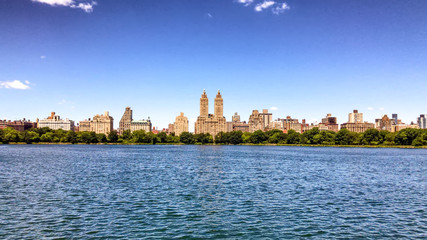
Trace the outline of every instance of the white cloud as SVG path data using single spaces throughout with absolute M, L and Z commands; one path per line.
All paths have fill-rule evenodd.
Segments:
M 272 9 L 272 11 L 273 13 L 278 15 L 278 14 L 282 13 L 286 10 L 290 9 L 289 5 L 287 3 L 284 3 L 280 4 Z
M 209 13 L 208 13 L 205 15 L 209 18 L 213 18 L 213 15 Z
M 384 107 L 380 107 L 379 109 L 380 111 L 384 111 Z
M 40 55 L 40 59 L 46 59 L 46 56 L 42 55 L 41 57 Z
M 369 111 L 373 111 L 375 109 L 372 107 L 368 107 L 368 109 Z
M 238 3 L 241 3 L 245 5 L 243 6 L 248 6 L 255 0 L 237 0 Z
M 273 1 L 269 1 L 267 0 L 262 3 L 257 4 L 254 9 L 255 11 L 259 12 L 263 11 L 263 10 L 268 8 L 274 5 L 276 3 Z
M 273 111 L 274 111 L 278 110 L 278 107 L 274 106 L 269 109 Z
M 33 2 L 37 2 L 47 4 L 51 6 L 63 6 L 73 8 L 78 8 L 83 10 L 88 13 L 92 12 L 95 5 L 97 5 L 97 2 L 94 1 L 81 3 L 77 3 L 73 0 L 32 0 Z
M 0 88 L 13 89 L 18 89 L 23 90 L 30 89 L 30 86 L 27 86 L 31 83 L 29 81 L 25 81 L 25 84 L 18 80 L 13 80 L 15 81 L 5 82 L 0 82 Z

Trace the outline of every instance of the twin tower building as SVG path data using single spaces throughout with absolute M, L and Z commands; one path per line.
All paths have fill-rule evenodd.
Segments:
M 207 95 L 205 89 L 200 99 L 200 113 L 195 124 L 195 134 L 204 133 L 208 133 L 213 136 L 214 136 L 220 132 L 226 132 L 226 119 L 223 115 L 223 99 L 221 95 L 219 89 L 215 98 L 214 103 L 214 114 L 209 114 L 209 103 Z
M 214 103 L 214 114 L 209 114 L 209 101 L 205 89 L 200 99 L 200 113 L 195 124 L 195 134 L 208 133 L 213 136 L 217 135 L 220 132 L 226 132 L 226 119 L 223 115 L 223 99 L 221 95 L 219 89 L 215 98 Z M 128 106 L 120 121 L 119 128 L 119 134 L 123 134 L 124 130 L 129 130 L 132 132 L 136 130 L 140 130 L 151 131 L 152 124 L 150 120 L 141 120 L 137 121 L 133 120 L 132 114 L 132 110 Z M 184 132 L 188 132 L 188 119 L 181 112 L 181 116 L 177 116 L 176 120 L 174 124 L 170 124 L 169 128 L 178 135 Z

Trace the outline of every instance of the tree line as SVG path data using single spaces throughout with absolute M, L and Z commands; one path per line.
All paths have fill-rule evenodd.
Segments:
M 423 146 L 427 145 L 427 129 L 413 129 L 409 128 L 396 132 L 380 131 L 376 129 L 369 129 L 362 133 L 351 132 L 345 128 L 337 132 L 320 130 L 316 128 L 306 131 L 302 134 L 290 129 L 287 134 L 279 130 L 273 130 L 264 132 L 260 130 L 253 133 L 237 131 L 229 132 L 220 132 L 214 138 L 209 134 L 196 134 L 185 132 L 177 136 L 174 133 L 169 135 L 164 132 L 156 134 L 141 130 L 135 131 L 125 130 L 121 136 L 115 130 L 106 135 L 93 132 L 77 132 L 61 130 L 52 130 L 48 128 L 34 128 L 20 132 L 12 128 L 0 129 L 0 143 L 7 143 L 22 142 L 29 143 L 70 143 L 74 144 L 79 143 L 89 144 L 104 143 L 115 143 L 130 144 L 134 143 L 143 144 L 214 144 L 278 144 L 301 145 L 382 145 Z

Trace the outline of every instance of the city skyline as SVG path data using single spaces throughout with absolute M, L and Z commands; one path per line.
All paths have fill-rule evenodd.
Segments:
M 25 118 L 34 120 L 55 111 L 62 116 L 77 121 L 89 118 L 96 114 L 109 111 L 117 128 L 124 108 L 129 105 L 136 110 L 135 119 L 146 119 L 149 115 L 154 125 L 164 129 L 183 111 L 190 121 L 190 131 L 194 131 L 194 123 L 198 114 L 198 98 L 202 88 L 212 95 L 220 88 L 224 96 L 224 115 L 228 120 L 237 111 L 246 121 L 253 109 L 269 109 L 275 118 L 289 116 L 300 119 L 306 118 L 308 122 L 319 121 L 327 113 L 331 113 L 341 122 L 345 121 L 347 113 L 355 109 L 363 112 L 366 120 L 371 122 L 385 114 L 398 113 L 403 122 L 409 123 L 426 112 L 423 96 L 427 90 L 425 60 L 427 56 L 427 20 L 423 11 L 427 6 L 426 1 L 413 1 L 409 4 L 401 1 L 374 2 L 370 1 L 273 1 L 271 6 L 262 1 L 225 0 L 217 1 L 164 1 L 160 2 L 138 1 L 100 1 L 95 4 L 91 1 L 62 1 L 23 0 L 19 1 L 0 1 L 0 12 L 2 16 L 0 46 L 0 102 L 0 118 L 13 120 Z
M 384 114 L 375 118 L 372 122 L 364 119 L 364 113 L 355 109 L 348 114 L 348 119 L 339 121 L 330 113 L 326 113 L 326 118 L 323 117 L 318 120 L 310 122 L 303 118 L 293 118 L 289 115 L 275 116 L 267 109 L 258 110 L 254 109 L 247 120 L 236 111 L 232 117 L 228 119 L 223 115 L 223 99 L 219 89 L 214 100 L 214 113 L 210 113 L 209 98 L 204 88 L 200 99 L 199 114 L 196 122 L 192 123 L 181 111 L 174 121 L 170 121 L 167 128 L 159 128 L 151 122 L 150 118 L 138 120 L 133 118 L 133 111 L 128 105 L 125 109 L 124 113 L 120 119 L 118 125 L 113 125 L 117 120 L 106 111 L 102 114 L 97 114 L 92 117 L 74 121 L 68 118 L 64 119 L 55 112 L 51 112 L 51 115 L 45 118 L 36 117 L 37 127 L 49 127 L 53 129 L 58 129 L 71 130 L 76 126 L 79 131 L 93 131 L 99 133 L 107 133 L 114 129 L 120 134 L 127 130 L 143 130 L 147 131 L 156 130 L 165 131 L 168 133 L 175 132 L 177 126 L 172 126 L 178 124 L 178 128 L 180 133 L 187 131 L 196 133 L 209 133 L 214 137 L 218 132 L 245 131 L 253 132 L 257 130 L 267 131 L 274 129 L 280 129 L 286 131 L 292 129 L 302 133 L 317 126 L 320 130 L 329 130 L 337 132 L 339 129 L 346 128 L 356 132 L 363 132 L 367 129 L 372 128 L 387 130 L 393 132 L 398 130 L 391 129 L 392 125 L 399 129 L 417 126 L 423 129 L 425 128 L 425 117 L 427 114 L 421 114 L 416 117 L 414 121 L 405 122 L 400 118 L 398 113 Z M 4 119 L 9 121 L 22 120 L 20 119 Z M 419 123 L 419 117 L 422 117 L 424 122 Z

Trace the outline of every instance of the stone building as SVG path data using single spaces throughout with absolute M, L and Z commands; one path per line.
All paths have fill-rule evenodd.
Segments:
M 195 134 L 204 133 L 208 133 L 214 137 L 214 136 L 220 132 L 226 132 L 226 119 L 223 115 L 223 100 L 219 90 L 214 101 L 214 114 L 209 114 L 209 107 L 208 98 L 204 90 L 200 100 L 200 113 L 195 124 Z
M 395 121 L 393 121 L 386 115 L 385 115 L 380 119 L 376 119 L 375 124 L 376 125 L 375 127 L 379 130 L 385 130 L 391 132 L 392 132 L 392 128 L 393 124 L 391 123 Z
M 10 120 L 0 120 L 0 129 L 4 129 L 8 127 L 10 127 L 16 130 L 17 131 L 22 131 L 37 127 L 37 122 L 32 122 L 23 118 L 25 119 L 12 121 Z
M 417 123 L 420 129 L 427 129 L 427 115 L 425 114 L 421 114 L 420 117 L 417 118 Z
M 349 114 L 349 118 L 348 123 L 363 123 L 363 113 L 359 113 L 358 110 L 353 110 L 353 112 Z
M 183 112 L 181 112 L 179 116 L 176 117 L 174 124 L 174 131 L 176 136 L 178 136 L 182 133 L 184 132 L 188 132 L 189 130 L 189 124 L 188 119 L 189 118 L 185 117 Z
M 94 132 L 98 134 L 107 134 L 114 130 L 113 126 L 114 120 L 112 116 L 109 116 L 109 112 L 107 110 L 104 115 L 100 115 L 98 114 L 94 116 L 92 120 L 91 119 L 83 121 L 80 121 L 79 126 L 79 131 L 89 131 Z
M 149 117 L 146 121 L 145 119 L 139 120 L 132 120 L 130 127 L 130 131 L 132 132 L 138 130 L 142 130 L 148 132 L 150 132 L 152 129 L 151 119 L 150 121 Z
M 118 132 L 121 136 L 125 130 L 130 130 L 131 128 L 131 124 L 132 120 L 133 112 L 130 107 L 126 107 L 125 110 L 125 111 L 119 123 L 119 127 Z
M 55 114 L 55 112 L 51 112 L 51 116 L 48 117 L 39 121 L 38 124 L 38 128 L 48 127 L 49 128 L 53 130 L 56 130 L 61 129 L 69 131 L 69 130 L 74 131 L 74 121 L 68 119 L 61 119 L 60 116 Z
M 339 126 L 337 123 L 337 118 L 332 116 L 331 114 L 326 114 L 328 115 L 324 118 L 322 118 L 322 122 L 318 124 L 319 129 L 322 130 L 327 130 L 337 132 L 339 131 Z
M 249 123 L 248 125 L 245 121 L 243 122 L 240 121 L 240 115 L 236 112 L 232 117 L 232 121 L 227 123 L 226 131 L 228 132 L 235 131 L 249 132 Z
M 118 129 L 119 134 L 123 134 L 124 131 L 129 130 L 132 132 L 138 130 L 143 130 L 147 132 L 150 132 L 152 128 L 152 124 L 150 118 L 146 119 L 138 120 L 133 120 L 133 111 L 130 107 L 126 107 L 123 115 L 119 123 L 119 131 Z
M 272 113 L 270 113 L 269 114 L 268 109 L 264 109 L 263 108 L 262 113 L 258 113 L 260 114 L 262 118 L 263 126 L 264 129 L 268 128 L 273 119 Z
M 264 122 L 263 115 L 260 114 L 258 110 L 253 110 L 251 115 L 250 115 L 248 123 L 249 125 L 249 132 L 253 133 L 254 132 L 260 130 L 264 131 Z

